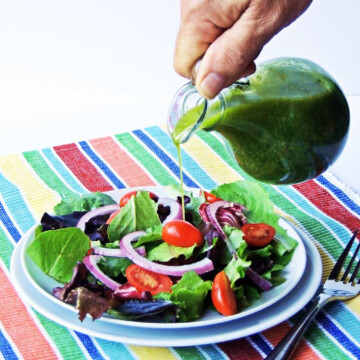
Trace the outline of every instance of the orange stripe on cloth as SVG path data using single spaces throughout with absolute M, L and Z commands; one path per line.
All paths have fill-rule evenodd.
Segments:
M 105 137 L 92 140 L 90 142 L 93 147 L 121 178 L 129 187 L 142 186 L 157 185 L 138 163 L 136 163 L 134 159 L 129 156 L 127 152 L 123 150 L 115 140 L 110 137 Z
M 6 299 L 6 301 L 1 301 L 0 306 L 0 316 L 2 324 L 6 331 L 21 354 L 23 358 L 31 360 L 36 359 L 56 359 L 57 355 L 52 348 L 36 324 L 34 320 L 30 315 L 23 302 L 21 301 L 3 269 L 0 267 L 0 279 L 2 295 L 2 299 Z
M 263 334 L 272 345 L 276 346 L 280 341 L 287 333 L 290 329 L 288 322 L 283 322 L 263 332 Z M 311 348 L 303 339 L 301 339 L 298 347 L 296 348 L 292 358 L 294 360 L 298 360 L 313 359 L 311 360 L 321 359 Z

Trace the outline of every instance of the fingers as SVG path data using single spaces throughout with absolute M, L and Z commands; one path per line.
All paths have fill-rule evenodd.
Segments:
M 174 68 L 181 76 L 194 79 L 193 70 L 198 60 L 203 58 L 196 72 L 195 83 L 199 92 L 206 98 L 212 99 L 225 87 L 230 85 L 240 78 L 249 75 L 255 71 L 254 61 L 261 51 L 264 45 L 278 32 L 298 17 L 310 5 L 311 0 L 283 0 L 181 0 L 181 24 L 177 39 L 174 57 Z
M 198 69 L 195 83 L 199 92 L 205 97 L 209 99 L 213 98 L 224 88 L 231 85 L 240 78 L 249 75 L 254 72 L 256 68 L 254 62 L 264 45 L 269 39 L 257 32 L 258 26 L 256 22 L 250 21 L 243 15 L 234 25 L 220 36 L 210 45 L 205 54 Z
M 198 59 L 200 59 L 213 41 L 220 36 L 223 30 L 205 19 L 201 19 L 201 13 L 202 11 L 195 9 L 192 12 L 182 19 L 176 42 L 173 67 L 178 74 L 187 78 L 191 78 L 191 73 Z M 200 13 L 197 17 L 198 10 Z

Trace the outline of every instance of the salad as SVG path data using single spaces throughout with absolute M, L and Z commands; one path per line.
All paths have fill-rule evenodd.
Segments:
M 26 249 L 26 253 L 43 272 L 57 281 L 60 285 L 53 289 L 53 295 L 61 301 L 76 306 L 81 322 L 88 314 L 95 320 L 105 315 L 125 320 L 151 320 L 170 322 L 188 322 L 201 318 L 205 311 L 211 309 L 225 316 L 233 315 L 242 311 L 265 292 L 285 281 L 281 273 L 291 259 L 297 244 L 279 224 L 279 217 L 274 211 L 274 206 L 263 188 L 257 183 L 249 181 L 239 181 L 219 186 L 211 191 L 188 192 L 184 195 L 184 215 L 179 189 L 173 185 L 165 187 L 169 197 L 161 197 L 145 189 L 127 192 L 118 203 L 105 193 L 92 193 L 61 201 L 54 209 L 53 214 L 45 213 L 35 231 L 35 238 Z

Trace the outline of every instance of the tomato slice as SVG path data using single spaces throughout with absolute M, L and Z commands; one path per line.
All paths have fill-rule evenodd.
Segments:
M 119 203 L 120 207 L 124 207 L 130 199 L 132 196 L 137 194 L 137 191 L 132 191 L 126 194 L 121 198 Z M 148 191 L 150 199 L 153 199 L 157 197 L 154 193 Z
M 125 274 L 128 281 L 138 292 L 142 292 L 147 291 L 151 293 L 151 295 L 155 295 L 160 292 L 171 292 L 172 280 L 166 275 L 156 273 L 141 267 L 135 264 L 131 264 L 131 265 L 127 267 Z
M 196 244 L 196 246 L 203 246 L 204 240 L 202 232 L 189 222 L 182 220 L 172 220 L 165 224 L 162 229 L 162 237 L 164 241 L 171 245 L 182 247 L 190 247 Z
M 217 197 L 213 194 L 206 191 L 204 191 L 204 195 L 207 202 L 209 203 L 213 203 L 217 201 L 222 200 L 222 199 Z
M 107 221 L 106 220 L 106 224 L 110 224 L 111 222 L 114 218 L 121 210 L 122 209 L 119 209 L 117 210 L 111 214 L 110 215 Z
M 243 239 L 246 241 L 248 245 L 256 247 L 262 247 L 267 245 L 271 242 L 275 235 L 276 230 L 271 226 L 267 224 L 261 223 L 256 224 L 247 224 L 243 225 L 241 229 L 244 234 Z
M 229 279 L 225 272 L 226 271 L 220 271 L 215 277 L 213 282 L 211 296 L 213 304 L 218 312 L 223 315 L 228 316 L 233 315 L 237 313 L 237 304 L 235 291 L 231 288 L 231 284 Z

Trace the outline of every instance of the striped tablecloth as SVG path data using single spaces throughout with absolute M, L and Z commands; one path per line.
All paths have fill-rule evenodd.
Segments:
M 95 338 L 63 327 L 53 322 L 27 305 L 17 294 L 11 282 L 10 261 L 13 250 L 22 235 L 40 219 L 44 211 L 48 211 L 63 198 L 73 194 L 112 190 L 126 187 L 175 184 L 179 181 L 176 151 L 164 128 L 155 126 L 149 128 L 107 137 L 0 157 L 0 358 L 11 359 L 23 358 L 28 359 L 133 359 L 262 359 L 284 335 L 293 323 L 297 316 L 261 333 L 223 343 L 193 347 L 163 348 L 128 345 Z M 355 228 L 360 228 L 360 198 L 328 172 L 314 180 L 299 185 L 277 187 L 264 185 L 280 214 L 302 230 L 313 241 L 320 252 L 323 264 L 323 276 L 327 276 L 334 261 L 339 255 Z M 307 333 L 296 354 L 295 359 L 360 359 L 360 297 L 346 303 L 338 302 L 329 305 L 318 317 Z M 237 167 L 218 140 L 210 133 L 199 133 L 183 147 L 184 181 L 187 186 L 211 189 L 219 184 L 245 178 L 245 174 Z

